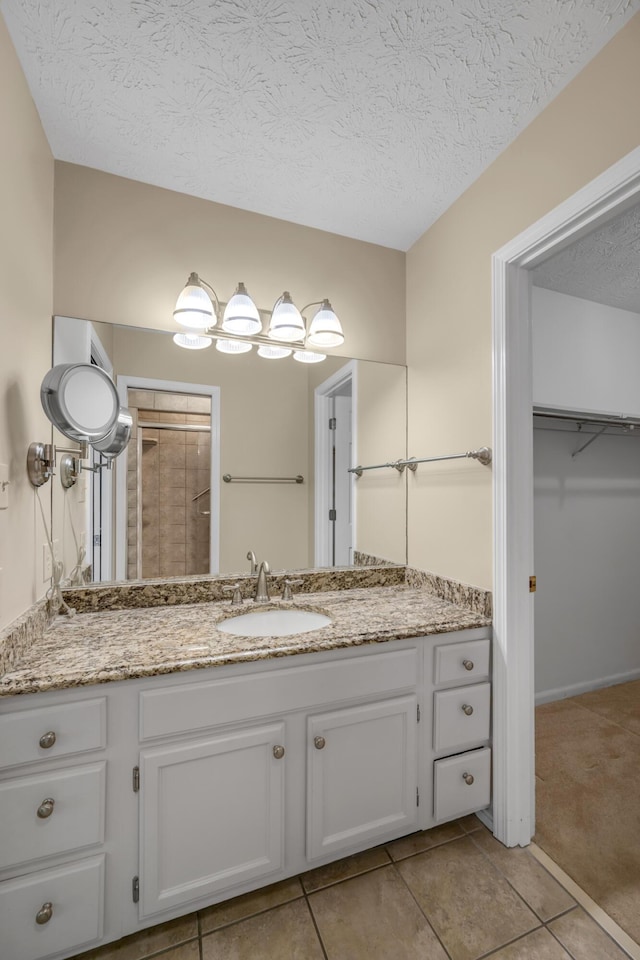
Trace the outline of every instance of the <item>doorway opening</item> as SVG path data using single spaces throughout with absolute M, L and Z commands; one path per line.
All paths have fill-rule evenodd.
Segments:
M 138 579 L 179 577 L 217 573 L 219 549 L 219 416 L 218 387 L 118 376 L 118 387 L 123 403 L 130 409 L 134 423 L 126 460 L 118 474 L 116 508 L 118 528 L 117 579 Z
M 530 579 L 534 572 L 533 537 L 533 405 L 531 335 L 531 270 L 578 238 L 640 201 L 640 147 L 623 159 L 493 255 L 494 456 L 494 750 L 493 824 L 495 836 L 508 846 L 529 844 L 535 827 L 534 712 L 534 595 Z
M 347 471 L 355 463 L 356 445 L 357 366 L 355 361 L 351 361 L 315 389 L 315 488 L 314 561 L 316 567 L 352 565 L 355 542 L 355 498 L 354 475 Z

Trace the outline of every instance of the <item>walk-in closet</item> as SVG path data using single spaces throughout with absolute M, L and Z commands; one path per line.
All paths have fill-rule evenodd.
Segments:
M 535 607 L 536 776 L 536 841 L 635 941 L 640 938 L 640 209 L 635 206 L 554 256 L 534 270 L 532 305 L 534 453 L 534 545 L 537 588 Z

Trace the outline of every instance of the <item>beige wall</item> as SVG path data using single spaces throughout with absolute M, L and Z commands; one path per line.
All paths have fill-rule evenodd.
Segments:
M 358 367 L 357 392 L 357 460 L 360 465 L 377 464 L 405 458 L 407 454 L 406 445 L 406 369 L 400 366 L 360 363 Z M 375 557 L 397 563 L 406 563 L 407 548 L 406 535 L 407 475 L 391 468 L 365 472 L 356 482 L 357 528 L 356 544 L 358 550 Z
M 9 509 L 0 510 L 0 628 L 15 618 L 46 591 L 42 576 L 42 545 L 46 540 L 34 493 L 25 470 L 27 447 L 32 440 L 49 441 L 52 432 L 40 406 L 39 385 L 51 362 L 51 332 L 53 233 L 53 186 L 54 164 L 44 133 L 3 21 L 0 16 L 0 128 L 3 134 L 0 155 L 0 209 L 3 215 L 0 236 L 0 463 L 10 466 Z M 49 516 L 50 484 L 41 489 L 42 500 Z
M 299 307 L 328 295 L 343 324 L 346 338 L 341 354 L 405 363 L 405 256 L 402 252 L 316 230 L 65 163 L 56 163 L 55 212 L 55 310 L 56 314 L 170 330 L 176 298 L 192 269 L 213 285 L 222 301 L 228 299 L 241 279 L 260 308 L 269 309 L 286 287 Z
M 416 457 L 458 452 L 491 443 L 491 412 L 491 254 L 640 144 L 640 17 L 639 13 L 423 236 L 407 254 L 407 352 L 409 368 L 409 452 Z M 472 461 L 453 461 L 447 464 L 420 466 L 415 477 L 409 477 L 409 564 L 488 588 L 492 581 L 492 532 L 491 471 Z

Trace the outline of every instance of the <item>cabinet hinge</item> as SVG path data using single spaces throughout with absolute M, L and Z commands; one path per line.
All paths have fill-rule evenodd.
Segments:
M 417 721 L 419 724 L 421 717 L 421 715 L 420 706 L 418 703 L 417 708 Z
M 331 521 L 335 521 L 336 519 L 336 510 L 334 509 L 330 509 L 329 512 L 329 520 Z
M 416 805 L 419 806 L 420 800 L 419 794 L 419 790 L 420 789 L 416 788 Z
M 132 881 L 132 899 L 134 903 L 139 903 L 139 877 L 135 876 Z
M 536 593 L 537 583 L 537 579 L 535 575 L 529 576 L 529 593 Z
M 132 774 L 132 787 L 134 792 L 139 792 L 140 786 L 140 769 L 138 766 L 134 766 Z
M 329 429 L 331 430 L 335 430 L 336 428 L 336 419 L 337 418 L 333 417 L 329 419 Z

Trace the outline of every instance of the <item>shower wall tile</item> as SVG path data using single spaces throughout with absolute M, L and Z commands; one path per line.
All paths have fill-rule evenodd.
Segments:
M 209 397 L 188 395 L 187 398 L 187 410 L 191 412 L 207 415 L 207 421 L 210 414 L 211 406 L 211 401 Z

